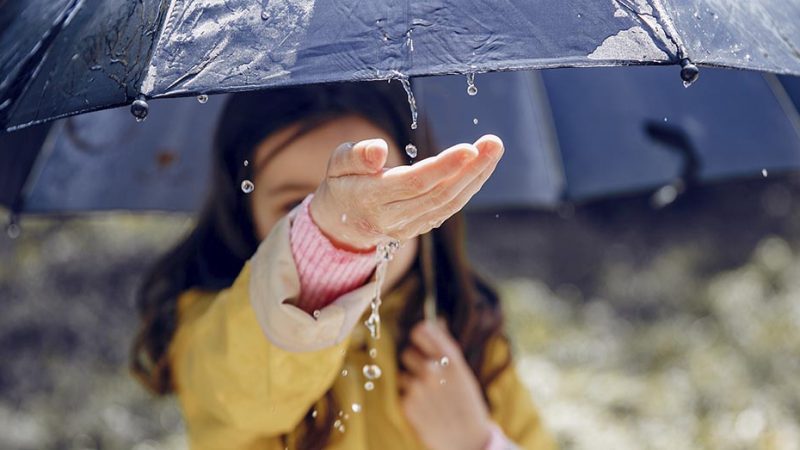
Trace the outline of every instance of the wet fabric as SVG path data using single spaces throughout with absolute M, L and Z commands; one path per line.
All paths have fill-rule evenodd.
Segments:
M 704 69 L 703 80 L 686 90 L 669 67 L 639 67 L 631 68 L 565 69 L 479 74 L 475 78 L 478 95 L 468 96 L 465 76 L 424 77 L 412 80 L 422 120 L 416 133 L 421 137 L 430 132 L 439 149 L 462 142 L 471 142 L 483 134 L 492 133 L 502 137 L 507 150 L 494 175 L 470 203 L 469 208 L 554 207 L 565 201 L 580 202 L 611 195 L 655 189 L 682 175 L 685 156 L 647 131 L 654 126 L 686 137 L 701 165 L 695 176 L 697 182 L 706 183 L 741 177 L 762 177 L 761 170 L 766 168 L 771 176 L 800 169 L 800 117 L 791 97 L 800 105 L 800 77 L 777 77 L 756 72 L 710 68 Z M 197 212 L 209 188 L 211 142 L 215 126 L 226 96 L 213 94 L 204 105 L 193 98 L 152 100 L 150 119 L 136 124 L 126 107 L 96 112 L 54 122 L 53 133 L 17 202 L 23 212 L 68 212 L 116 209 Z M 0 166 L 0 180 L 21 179 L 14 174 L 25 167 Z M 15 146 L 19 153 L 34 153 L 36 148 Z
M 239 91 L 291 84 L 391 78 L 423 75 L 563 67 L 686 63 L 751 69 L 800 75 L 800 3 L 780 0 L 734 2 L 719 0 L 583 0 L 566 2 L 557 0 L 506 0 L 487 2 L 444 0 L 411 1 L 297 0 L 255 2 L 248 0 L 203 1 L 197 0 L 8 0 L 0 16 L 0 128 L 17 127 L 62 116 L 131 103 L 138 96 L 149 98 Z

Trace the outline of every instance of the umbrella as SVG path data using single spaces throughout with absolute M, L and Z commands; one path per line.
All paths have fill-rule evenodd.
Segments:
M 0 17 L 0 128 L 13 129 L 67 115 L 131 103 L 131 110 L 140 120 L 147 116 L 149 99 L 174 96 L 203 95 L 291 84 L 481 72 L 573 66 L 599 66 L 641 64 L 681 64 L 681 77 L 689 84 L 698 77 L 696 64 L 743 68 L 800 75 L 800 2 L 781 0 L 726 2 L 715 0 L 504 0 L 495 2 L 442 0 L 409 1 L 379 0 L 364 2 L 357 0 L 180 0 L 5 0 Z
M 536 72 L 507 72 L 482 75 L 478 96 L 463 95 L 465 80 L 457 76 L 415 78 L 414 90 L 440 147 L 474 139 L 487 131 L 502 136 L 509 150 L 492 178 L 470 204 L 475 208 L 524 207 L 556 207 L 563 201 L 580 202 L 620 193 L 653 190 L 687 176 L 686 182 L 712 182 L 735 177 L 761 177 L 764 169 L 771 173 L 800 169 L 800 123 L 796 109 L 787 95 L 797 77 L 778 82 L 773 75 L 723 69 L 707 69 L 706 82 L 688 90 L 668 80 L 674 75 L 668 67 L 628 69 L 612 68 L 591 70 L 564 69 Z M 0 163 L 0 180 L 34 167 L 22 190 L 22 180 L 13 190 L 19 194 L 1 201 L 13 209 L 34 213 L 87 211 L 115 209 L 140 210 L 197 211 L 203 200 L 208 184 L 211 134 L 226 96 L 211 96 L 203 104 L 192 98 L 155 100 L 151 120 L 137 125 L 124 108 L 95 112 L 55 122 L 35 164 L 26 159 L 16 165 Z M 43 135 L 34 140 L 34 126 L 5 136 L 21 134 L 35 147 L 45 141 Z M 36 151 L 0 152 L 0 155 L 34 155 Z

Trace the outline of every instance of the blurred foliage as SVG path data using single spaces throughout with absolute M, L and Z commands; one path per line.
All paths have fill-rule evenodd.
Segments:
M 796 184 L 785 182 L 751 182 L 701 189 L 664 210 L 653 211 L 644 196 L 563 208 L 558 213 L 493 211 L 471 214 L 469 249 L 479 267 L 496 279 L 504 298 L 509 331 L 516 346 L 516 363 L 543 415 L 565 449 L 800 449 L 800 197 Z M 116 213 L 68 219 L 25 218 L 21 237 L 13 241 L 0 236 L 0 358 L 0 448 L 17 449 L 170 449 L 185 448 L 180 413 L 173 399 L 153 400 L 127 374 L 127 352 L 138 321 L 133 303 L 134 291 L 147 267 L 192 225 L 189 218 L 166 215 L 137 215 Z

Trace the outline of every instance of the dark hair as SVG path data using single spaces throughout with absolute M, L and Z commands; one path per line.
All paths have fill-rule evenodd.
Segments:
M 233 94 L 224 108 L 214 139 L 212 190 L 194 231 L 155 264 L 143 284 L 136 300 L 142 324 L 132 349 L 131 370 L 144 386 L 160 396 L 171 393 L 174 389 L 167 351 L 177 326 L 177 298 L 189 289 L 216 291 L 229 287 L 258 246 L 249 203 L 239 187 L 242 180 L 250 177 L 254 164 L 244 165 L 245 160 L 253 161 L 253 154 L 258 144 L 268 136 L 290 125 L 301 124 L 299 133 L 341 116 L 353 114 L 362 116 L 392 136 L 398 145 L 416 141 L 419 159 L 432 155 L 433 149 L 430 140 L 418 141 L 410 126 L 410 116 L 405 94 L 399 83 L 370 82 L 316 85 L 281 88 L 268 91 Z M 466 359 L 479 381 L 485 398 L 489 383 L 510 364 L 510 358 L 490 372 L 485 371 L 485 350 L 490 339 L 502 337 L 502 317 L 497 295 L 470 267 L 465 254 L 462 217 L 458 214 L 430 233 L 432 254 L 428 265 L 419 256 L 408 275 L 435 281 L 427 289 L 434 290 L 439 314 L 445 318 L 452 333 L 463 349 Z M 306 430 L 300 448 L 323 448 L 330 437 L 334 414 L 324 414 L 315 420 L 310 409 L 305 419 Z M 408 332 L 422 317 L 426 285 L 408 299 L 400 318 L 399 350 L 408 345 Z M 327 412 L 335 411 L 330 390 L 325 398 Z M 423 272 L 434 275 L 423 277 Z

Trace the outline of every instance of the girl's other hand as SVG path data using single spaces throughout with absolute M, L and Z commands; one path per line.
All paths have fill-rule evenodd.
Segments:
M 487 446 L 491 433 L 491 420 L 477 380 L 466 362 L 458 345 L 443 325 L 421 322 L 415 326 L 410 335 L 411 343 L 401 355 L 401 360 L 408 372 L 400 374 L 403 410 L 407 419 L 423 443 L 429 448 L 435 450 L 456 449 L 479 450 Z
M 386 141 L 379 139 L 343 144 L 335 150 L 329 161 L 325 180 L 320 184 L 310 205 L 310 213 L 317 226 L 339 247 L 364 251 L 387 239 L 408 240 L 439 226 L 447 219 L 460 210 L 481 187 L 493 172 L 503 152 L 502 140 L 492 135 L 485 135 L 472 144 L 460 144 L 409 166 L 400 166 L 389 169 L 384 169 L 389 151 Z

